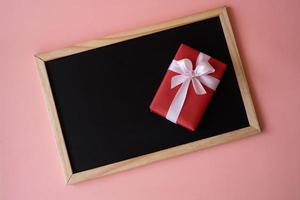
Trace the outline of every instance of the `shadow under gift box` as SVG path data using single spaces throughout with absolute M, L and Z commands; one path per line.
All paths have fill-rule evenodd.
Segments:
M 203 84 L 202 85 L 206 91 L 206 94 L 200 95 L 196 94 L 193 87 L 192 83 L 190 83 L 185 101 L 178 117 L 176 123 L 192 131 L 195 131 L 204 114 L 206 109 L 214 94 L 217 90 L 215 91 L 208 87 Z M 150 110 L 155 113 L 163 117 L 166 117 L 171 104 L 175 96 L 182 84 L 179 85 L 174 88 L 171 88 L 171 78 L 179 74 L 168 69 L 158 89 L 150 106 Z M 183 44 L 181 44 L 175 56 L 174 60 L 178 61 L 186 58 L 190 59 L 193 65 L 193 71 L 195 68 L 197 59 L 201 52 Z M 208 75 L 220 80 L 225 72 L 227 65 L 211 57 L 208 61 L 211 66 L 215 69 L 215 72 L 208 74 Z

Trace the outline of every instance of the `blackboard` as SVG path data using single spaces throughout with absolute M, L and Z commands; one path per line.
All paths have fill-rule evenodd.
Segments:
M 110 37 L 112 42 L 104 45 L 93 41 L 94 45 L 92 49 L 89 45 L 83 50 L 66 49 L 37 55 L 38 65 L 44 69 L 40 70 L 42 79 L 46 78 L 45 91 L 50 93 L 47 98 L 55 129 L 60 136 L 56 135 L 61 154 L 64 165 L 67 182 L 71 183 L 141 165 L 173 156 L 172 150 L 202 141 L 215 141 L 216 144 L 225 142 L 259 132 L 259 128 L 250 96 L 248 90 L 247 82 L 243 73 L 241 64 L 234 63 L 237 55 L 233 55 L 232 49 L 237 50 L 229 45 L 227 36 L 224 29 L 224 19 L 227 15 L 225 8 L 220 8 L 217 15 L 174 26 L 167 26 L 159 31 L 156 27 L 151 33 L 136 31 L 141 35 L 128 34 L 125 39 L 119 36 Z M 181 43 L 184 43 L 209 55 L 229 65 L 215 95 L 212 100 L 197 130 L 193 132 L 172 123 L 149 111 L 149 106 L 169 65 Z M 205 143 L 189 151 L 192 151 L 214 145 Z M 117 43 L 112 38 L 122 38 Z M 170 152 L 163 153 L 165 149 Z M 182 153 L 188 152 L 182 149 Z M 241 77 L 239 81 L 237 77 Z

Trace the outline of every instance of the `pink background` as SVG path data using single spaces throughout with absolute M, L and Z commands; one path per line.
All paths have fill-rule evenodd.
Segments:
M 295 200 L 300 198 L 300 95 L 299 91 L 300 77 L 300 69 L 299 65 L 300 51 L 299 0 L 281 1 L 273 1 L 251 0 L 247 1 L 201 0 L 129 0 L 125 1 L 109 0 L 53 0 L 49 1 L 31 0 L 1 0 L 0 7 L 0 135 L 0 200 L 65 199 L 103 199 L 107 200 L 116 199 L 138 200 L 143 199 L 170 199 L 174 200 L 189 199 L 222 199 L 231 200 L 250 199 Z M 263 130 L 262 134 L 235 142 L 135 169 L 75 185 L 66 186 L 63 179 L 63 173 L 46 109 L 33 55 L 38 52 L 52 50 L 93 38 L 136 28 L 210 9 L 224 4 L 231 8 L 230 14 L 234 30 Z

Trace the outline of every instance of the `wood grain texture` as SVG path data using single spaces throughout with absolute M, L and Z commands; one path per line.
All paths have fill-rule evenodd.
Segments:
M 143 36 L 149 34 L 158 32 L 176 27 L 184 25 L 214 17 L 219 16 L 223 9 L 223 7 L 208 11 L 173 20 L 142 28 L 135 30 L 125 32 L 91 40 L 73 45 L 73 46 L 49 52 L 35 54 L 37 58 L 38 57 L 45 62 L 51 60 L 82 52 L 93 49 L 120 42 L 134 38 Z
M 65 181 L 68 182 L 72 174 L 73 174 L 71 165 L 67 151 L 61 127 L 58 116 L 51 89 L 49 82 L 47 73 L 45 65 L 45 62 L 41 60 L 42 59 L 36 57 L 36 61 L 40 78 L 42 85 L 44 93 L 44 95 L 47 105 L 48 111 L 56 141 L 57 146 L 59 151 L 59 153 L 63 166 L 65 178 Z
M 233 131 L 220 135 L 193 142 L 156 152 L 141 156 L 119 162 L 89 170 L 82 172 L 76 173 L 72 175 L 68 183 L 68 184 L 72 184 L 91 179 L 101 176 L 103 176 L 130 169 L 136 167 L 142 166 L 148 164 L 165 159 L 171 158 L 177 156 L 184 155 L 182 154 L 193 152 L 204 149 L 210 147 L 229 142 L 244 138 L 252 135 L 257 134 L 257 129 L 251 127 L 247 127 L 237 130 Z
M 51 121 L 64 169 L 66 182 L 70 184 L 118 172 L 158 161 L 191 152 L 236 140 L 259 133 L 260 129 L 246 78 L 238 51 L 226 8 L 224 7 L 219 8 L 170 21 L 151 26 L 102 38 L 80 43 L 73 46 L 62 49 L 44 53 L 40 53 L 36 55 L 36 60 L 37 62 L 42 84 L 44 89 Z M 115 43 L 157 32 L 199 21 L 214 17 L 219 16 L 235 71 L 245 107 L 250 126 L 245 128 L 225 133 L 220 135 L 197 141 L 156 152 L 115 163 L 73 174 L 69 158 L 67 152 L 63 136 L 51 90 L 45 66 L 45 62 L 55 59 L 82 52 Z
M 238 82 L 241 92 L 246 111 L 247 115 L 250 125 L 251 126 L 255 128 L 260 132 L 260 128 L 256 113 L 254 107 L 247 80 L 245 74 L 240 56 L 238 50 L 235 39 L 229 19 L 226 8 L 224 8 L 219 15 L 226 40 L 231 57 Z

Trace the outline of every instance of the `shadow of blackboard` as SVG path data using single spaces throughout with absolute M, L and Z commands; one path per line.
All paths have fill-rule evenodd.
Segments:
M 46 68 L 68 153 L 72 168 L 75 173 L 121 161 L 210 137 L 249 126 L 248 120 L 233 66 L 219 17 L 209 19 L 155 33 L 102 47 L 72 55 L 52 60 L 46 62 Z M 186 44 L 215 58 L 227 64 L 228 67 L 212 100 L 196 132 L 191 132 L 149 111 L 149 106 L 169 65 L 181 43 Z

